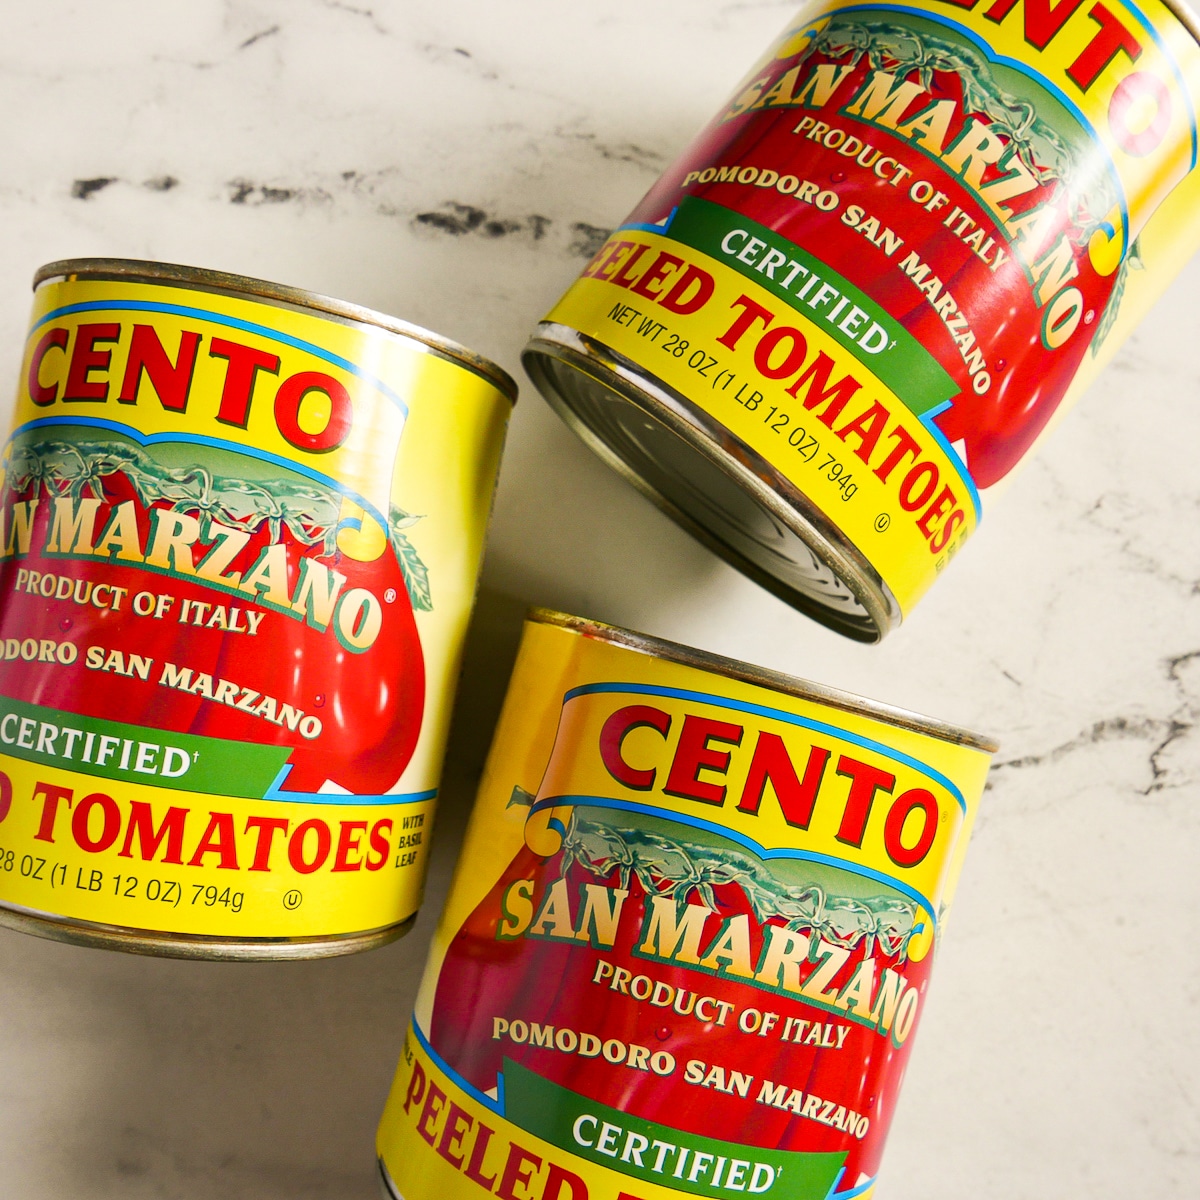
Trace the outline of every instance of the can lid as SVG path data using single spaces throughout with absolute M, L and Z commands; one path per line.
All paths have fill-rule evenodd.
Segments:
M 58 278 L 139 281 L 225 292 L 309 310 L 346 321 L 368 324 L 419 343 L 432 352 L 457 363 L 490 382 L 513 404 L 517 398 L 517 384 L 503 368 L 459 343 L 414 324 L 368 308 L 305 290 L 226 272 L 153 261 L 115 258 L 80 258 L 55 261 L 38 268 L 32 284 L 35 290 L 43 284 Z
M 876 642 L 901 623 L 901 609 L 884 581 L 831 517 L 818 508 L 800 488 L 696 404 L 645 369 L 591 337 L 555 322 L 543 321 L 522 355 L 526 372 L 549 403 L 591 450 L 693 535 L 743 573 L 792 606 L 854 640 Z
M 626 629 L 536 606 L 527 613 L 527 621 L 562 628 L 654 657 L 696 668 L 880 721 L 951 743 L 994 754 L 1000 745 L 993 739 L 917 713 L 765 668 Z

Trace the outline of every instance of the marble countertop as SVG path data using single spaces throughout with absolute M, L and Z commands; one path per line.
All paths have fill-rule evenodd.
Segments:
M 0 1192 L 13 1199 L 363 1200 L 374 1195 L 373 1135 L 501 694 L 524 604 L 546 604 L 730 654 L 989 732 L 1001 741 L 885 1160 L 879 1200 L 1010 1200 L 1014 1197 L 1190 1195 L 1200 1165 L 1200 871 L 1200 544 L 1199 367 L 1194 356 L 1200 263 L 1190 265 L 903 628 L 880 647 L 857 646 L 804 619 L 708 554 L 591 455 L 549 410 L 518 370 L 527 332 L 792 13 L 793 0 L 602 0 L 584 5 L 537 0 L 194 0 L 0 4 L 0 377 L 16 378 L 35 267 L 69 255 L 129 256 L 211 266 L 337 295 L 427 325 L 495 358 L 521 380 L 456 718 L 428 897 L 414 933 L 389 947 L 342 961 L 248 966 L 176 962 L 79 949 L 0 930 Z

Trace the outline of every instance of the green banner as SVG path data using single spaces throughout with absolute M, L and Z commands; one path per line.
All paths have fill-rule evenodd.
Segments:
M 253 799 L 263 797 L 290 755 L 290 747 L 264 745 L 178 733 L 69 713 L 0 696 L 0 752 L 23 760 L 113 780 L 121 780 L 191 792 L 211 793 Z
M 663 234 L 727 265 L 788 304 L 791 309 L 829 334 L 870 370 L 918 417 L 954 398 L 962 389 L 929 351 L 876 302 L 818 258 L 768 228 L 711 201 L 686 196 Z M 864 346 L 881 347 L 873 354 Z
M 571 1154 L 633 1178 L 697 1196 L 728 1197 L 732 1194 L 786 1197 L 790 1200 L 826 1200 L 847 1157 L 844 1152 L 805 1153 L 764 1149 L 695 1135 L 636 1117 L 588 1099 L 543 1078 L 511 1060 L 505 1058 L 503 1076 L 505 1117 L 531 1134 Z

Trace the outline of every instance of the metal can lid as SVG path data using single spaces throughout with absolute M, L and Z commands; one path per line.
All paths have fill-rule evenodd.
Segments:
M 696 668 L 743 682 L 873 719 L 950 743 L 993 754 L 1000 748 L 994 739 L 911 711 L 730 658 L 590 619 L 573 616 L 550 609 L 535 607 L 526 615 L 529 622 L 559 627 L 654 657 Z
M 512 377 L 499 365 L 456 342 L 417 325 L 368 308 L 305 290 L 226 272 L 153 261 L 115 258 L 80 258 L 54 261 L 39 268 L 34 275 L 34 290 L 55 278 L 136 281 L 193 287 L 199 290 L 218 291 L 311 311 L 340 320 L 370 325 L 418 343 L 427 350 L 462 366 L 490 382 L 512 403 L 516 403 L 518 388 Z
M 883 580 L 837 524 L 778 470 L 682 394 L 601 343 L 564 325 L 543 321 L 523 353 L 525 370 L 550 405 L 596 454 L 693 535 L 743 573 L 803 613 L 856 640 L 875 643 L 901 623 L 901 609 Z

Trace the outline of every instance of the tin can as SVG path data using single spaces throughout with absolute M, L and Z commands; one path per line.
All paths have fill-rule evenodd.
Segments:
M 590 446 L 694 534 L 789 603 L 853 638 L 874 642 L 896 626 L 975 529 L 991 496 L 1091 377 L 1200 241 L 1196 114 L 1200 58 L 1192 15 L 1163 0 L 1024 6 L 1009 0 L 958 0 L 873 4 L 820 0 L 806 8 L 745 79 L 723 109 L 617 229 L 537 330 L 525 353 L 525 367 L 550 402 Z
M 751 1195 L 824 1200 L 870 1195 L 994 743 L 970 733 L 867 700 L 594 622 L 535 611 L 524 637 L 454 881 L 438 928 L 377 1142 L 384 1191 L 398 1200 L 444 1200 L 487 1192 L 551 1200 L 662 1200 L 681 1195 Z
M 0 924 L 71 942 L 154 954 L 221 959 L 318 957 L 360 950 L 401 936 L 416 917 L 457 665 L 473 596 L 514 383 L 502 370 L 446 339 L 363 308 L 274 284 L 182 266 L 100 259 L 59 262 L 40 269 L 0 494 Z

